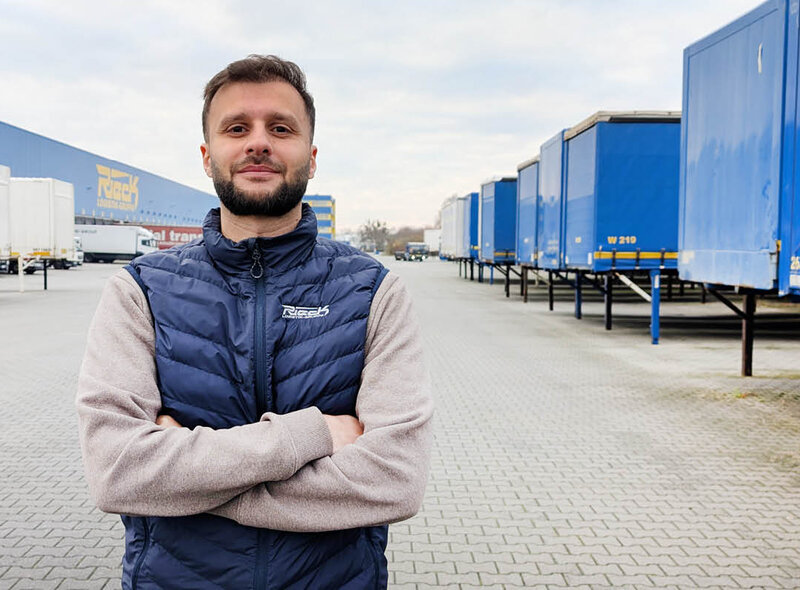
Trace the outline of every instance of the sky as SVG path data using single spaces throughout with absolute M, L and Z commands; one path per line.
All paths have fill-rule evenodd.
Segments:
M 318 169 L 306 192 L 336 197 L 338 232 L 356 229 L 367 220 L 381 220 L 396 228 L 404 225 L 433 227 L 443 200 L 478 190 L 489 178 L 515 175 L 518 164 L 537 155 L 542 142 L 599 110 L 681 110 L 682 49 L 759 5 L 758 0 L 427 0 L 306 0 L 302 2 L 173 0 L 127 2 L 0 0 L 0 120 L 211 193 L 213 189 L 200 161 L 202 90 L 207 80 L 226 65 L 251 53 L 275 54 L 298 63 L 305 70 L 317 110 Z

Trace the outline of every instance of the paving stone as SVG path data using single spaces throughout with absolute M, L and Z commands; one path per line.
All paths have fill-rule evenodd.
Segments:
M 57 588 L 61 584 L 60 580 L 23 579 L 19 579 L 11 588 L 14 590 L 49 590 Z
M 471 572 L 472 573 L 457 574 L 437 573 L 437 587 L 446 588 L 454 588 L 463 587 L 463 585 L 480 585 L 480 579 L 477 573 Z
M 724 588 L 734 587 L 735 583 L 732 578 L 725 576 L 690 576 L 693 583 L 696 587 L 701 588 L 723 587 Z
M 437 582 L 435 573 L 431 572 L 421 574 L 402 572 L 395 572 L 395 580 L 397 584 L 411 584 L 426 585 L 429 587 L 434 586 Z

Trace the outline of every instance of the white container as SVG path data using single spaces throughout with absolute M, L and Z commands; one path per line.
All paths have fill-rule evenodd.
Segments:
M 24 258 L 39 257 L 61 262 L 75 259 L 74 232 L 74 192 L 72 184 L 52 178 L 11 178 L 9 188 L 9 219 L 12 257 L 22 256 Z
M 75 225 L 75 236 L 80 236 L 85 262 L 112 262 L 116 260 L 130 260 L 138 256 L 157 250 L 157 241 L 153 233 L 149 230 L 140 226 L 120 224 L 113 225 Z
M 456 258 L 456 218 L 455 214 L 456 200 L 455 196 L 446 200 L 442 206 L 440 218 L 441 226 L 441 236 L 440 255 L 446 258 Z
M 470 195 L 466 195 L 455 200 L 454 207 L 454 256 L 458 258 L 470 258 L 469 241 L 470 209 Z
M 424 229 L 424 242 L 428 247 L 430 254 L 437 254 L 440 252 L 441 236 L 441 229 L 437 228 L 432 229 Z
M 9 167 L 0 165 L 0 259 L 10 258 L 11 254 L 10 215 L 9 187 L 11 174 Z

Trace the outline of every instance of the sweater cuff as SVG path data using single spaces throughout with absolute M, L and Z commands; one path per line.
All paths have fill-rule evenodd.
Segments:
M 333 454 L 333 443 L 332 436 L 321 411 L 315 407 L 310 407 L 279 416 L 279 424 L 288 432 L 296 453 L 296 469 L 300 468 L 311 461 Z

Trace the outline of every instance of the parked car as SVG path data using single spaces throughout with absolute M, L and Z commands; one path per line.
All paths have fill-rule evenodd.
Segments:
M 0 270 L 8 274 L 18 274 L 18 263 L 17 259 L 14 258 L 2 261 L 4 263 Z M 24 270 L 25 274 L 32 274 L 38 270 L 44 270 L 44 262 L 37 259 L 32 262 L 24 266 Z

